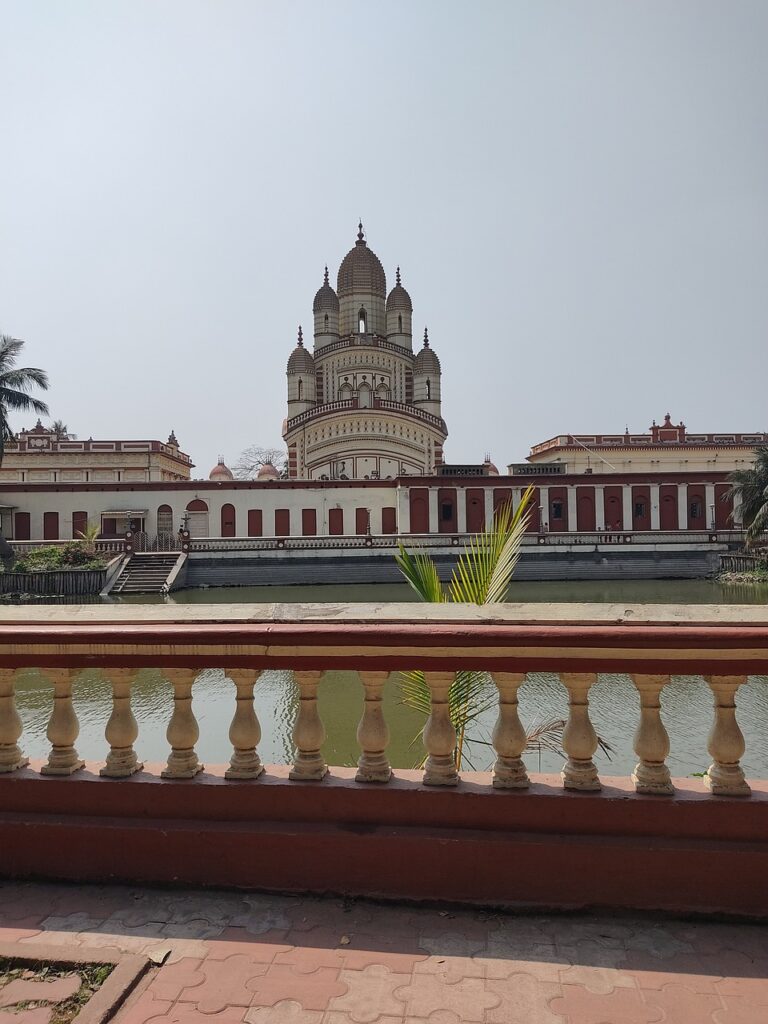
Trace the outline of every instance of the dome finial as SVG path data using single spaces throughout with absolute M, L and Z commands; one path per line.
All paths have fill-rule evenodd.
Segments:
M 303 334 L 302 327 L 303 326 L 299 325 L 298 330 L 298 347 L 303 347 Z
M 397 266 L 396 271 L 396 284 L 397 286 L 401 286 L 401 281 L 400 268 L 401 267 Z
M 360 218 L 358 226 L 357 244 L 365 244 L 364 232 L 363 227 L 362 221 Z
M 327 285 L 329 284 L 329 274 L 328 267 L 329 266 L 325 265 L 324 272 L 324 284 Z
M 428 328 L 425 325 L 424 334 L 424 343 L 423 347 L 425 348 L 429 348 Z

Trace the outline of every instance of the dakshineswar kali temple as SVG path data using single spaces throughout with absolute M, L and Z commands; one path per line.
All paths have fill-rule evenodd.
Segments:
M 447 429 L 441 414 L 441 367 L 424 327 L 422 344 L 414 354 L 412 301 L 397 267 L 394 286 L 387 295 L 386 275 L 381 262 L 369 246 L 360 222 L 356 242 L 340 263 L 335 291 L 329 281 L 328 267 L 313 303 L 314 332 L 312 353 L 305 345 L 301 328 L 287 367 L 288 414 L 283 433 L 287 447 L 290 478 L 325 480 L 384 480 L 410 475 L 431 475 L 441 466 Z

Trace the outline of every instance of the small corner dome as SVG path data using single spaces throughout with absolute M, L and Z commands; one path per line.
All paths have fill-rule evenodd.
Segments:
M 399 282 L 390 292 L 386 304 L 387 312 L 394 311 L 404 311 L 410 313 L 413 311 L 412 302 L 409 293 Z
M 324 280 L 323 284 L 317 292 L 313 302 L 313 314 L 328 312 L 339 313 L 339 298 L 329 282 L 327 267 L 326 267 Z
M 439 359 L 433 350 L 425 345 L 417 354 L 414 361 L 414 372 L 422 374 L 427 373 L 435 373 L 439 374 L 441 370 Z
M 279 473 L 276 468 L 270 461 L 262 465 L 258 471 L 257 476 L 257 480 L 275 480 L 279 479 Z
M 287 374 L 293 374 L 306 373 L 311 374 L 315 374 L 315 366 L 313 357 L 304 346 L 300 336 L 299 342 L 289 358 L 287 368 Z
M 495 464 L 488 458 L 484 462 L 484 468 L 486 469 L 487 475 L 492 476 L 499 476 L 499 471 Z
M 216 466 L 211 471 L 208 478 L 212 481 L 231 481 L 235 480 L 233 472 L 225 465 L 223 458 L 220 457 Z

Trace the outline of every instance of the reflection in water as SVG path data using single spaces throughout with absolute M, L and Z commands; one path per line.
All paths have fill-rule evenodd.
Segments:
M 707 737 L 712 721 L 712 694 L 702 678 L 677 676 L 662 692 L 662 714 L 671 738 L 670 771 L 678 777 L 705 770 L 708 765 Z M 630 678 L 623 675 L 601 675 L 589 697 L 594 728 L 615 748 L 610 760 L 599 754 L 596 760 L 603 775 L 629 775 L 636 761 L 631 745 L 639 716 L 639 698 Z M 329 672 L 324 675 L 319 692 L 320 713 L 328 736 L 323 750 L 329 763 L 352 766 L 357 760 L 356 730 L 363 708 L 363 690 L 355 672 Z M 298 706 L 298 691 L 289 670 L 263 672 L 255 686 L 256 706 L 263 734 L 259 750 L 264 763 L 289 763 L 292 755 L 291 732 Z M 235 705 L 235 687 L 222 670 L 201 671 L 194 685 L 193 707 L 200 725 L 199 755 L 204 763 L 227 763 L 231 754 L 228 732 Z M 172 688 L 157 670 L 141 670 L 136 678 L 132 705 L 140 729 L 137 750 L 147 764 L 164 762 L 168 752 L 165 732 L 172 708 Z M 77 745 L 81 755 L 90 760 L 103 760 L 107 750 L 103 731 L 111 710 L 111 690 L 107 679 L 97 670 L 87 670 L 78 675 L 74 688 L 74 702 L 81 730 Z M 743 763 L 748 776 L 768 779 L 768 677 L 753 677 L 737 692 L 738 718 L 746 739 L 747 750 Z M 24 725 L 23 746 L 29 757 L 44 758 L 47 754 L 46 728 L 53 701 L 53 688 L 41 674 L 31 669 L 17 676 L 17 703 Z M 384 706 L 391 733 L 390 759 L 395 767 L 410 768 L 419 763 L 423 753 L 420 741 L 414 743 L 424 719 L 400 702 L 395 673 L 385 687 Z M 543 718 L 567 716 L 567 692 L 553 673 L 531 673 L 520 690 L 521 717 L 527 726 Z M 477 770 L 488 770 L 494 758 L 489 742 L 496 714 L 490 709 L 476 724 L 467 754 Z M 559 756 L 546 752 L 527 756 L 529 770 L 555 772 L 562 766 Z

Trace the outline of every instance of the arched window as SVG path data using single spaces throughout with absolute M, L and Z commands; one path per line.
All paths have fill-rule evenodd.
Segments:
M 402 334 L 402 315 L 398 313 L 398 332 Z
M 372 404 L 372 395 L 370 386 L 366 383 L 361 383 L 358 389 L 359 404 L 360 408 L 371 408 Z
M 324 327 L 326 331 L 328 330 L 329 322 L 329 317 L 327 313 L 324 316 Z
M 352 386 L 348 383 L 342 383 L 339 389 L 339 393 L 338 394 L 339 400 L 350 400 L 352 397 Z
M 359 326 L 359 333 L 363 334 L 367 333 L 367 316 L 365 308 L 361 307 L 358 314 Z
M 158 506 L 157 515 L 157 534 L 172 534 L 174 530 L 173 515 L 172 509 L 170 505 L 165 504 Z
M 426 394 L 427 400 L 431 400 L 431 383 L 430 379 L 426 379 Z
M 298 399 L 300 402 L 303 398 L 303 380 L 300 378 L 298 382 Z

